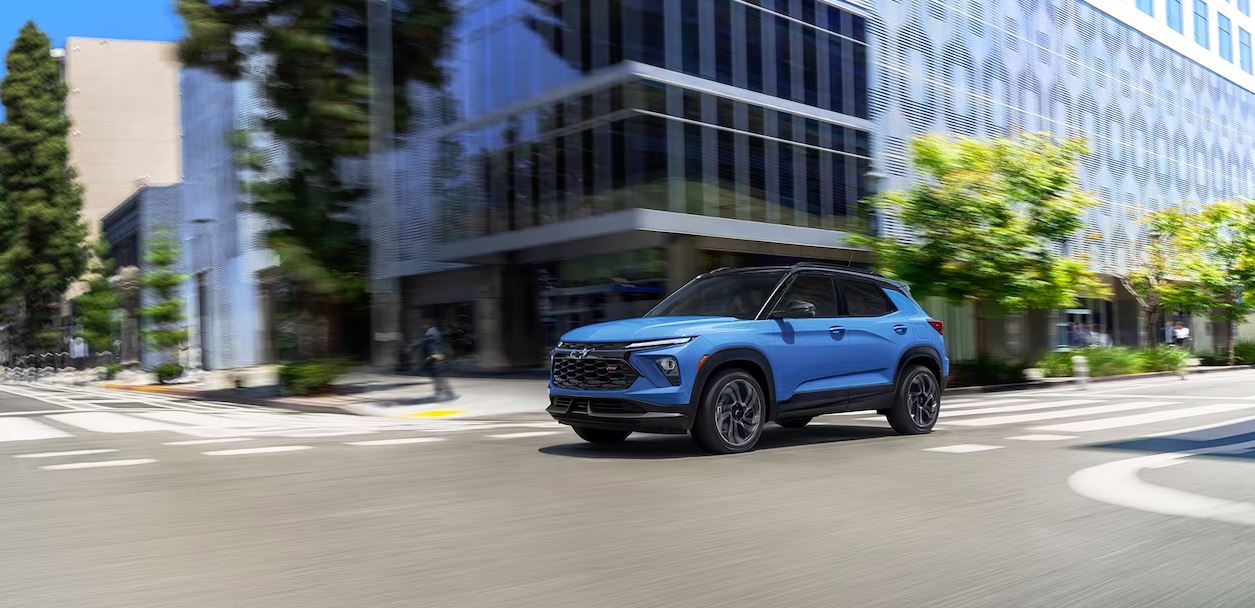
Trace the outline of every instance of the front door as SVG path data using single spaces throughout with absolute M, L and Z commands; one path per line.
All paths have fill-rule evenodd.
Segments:
M 843 404 L 846 398 L 845 386 L 841 377 L 841 367 L 845 352 L 844 337 L 838 325 L 839 307 L 834 283 L 828 275 L 820 273 L 801 273 L 795 277 L 775 305 L 776 311 L 767 322 L 771 324 L 774 339 L 769 341 L 770 355 L 777 384 L 777 395 L 782 413 Z M 788 318 L 782 313 L 800 302 L 813 307 L 813 316 L 798 318 Z

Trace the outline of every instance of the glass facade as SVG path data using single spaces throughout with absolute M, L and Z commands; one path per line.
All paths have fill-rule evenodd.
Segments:
M 1223 14 L 1217 13 L 1217 40 L 1219 55 L 1225 60 L 1233 63 L 1232 25 L 1229 18 Z
M 1167 23 L 1169 27 L 1179 33 L 1183 33 L 1183 17 L 1182 0 L 1166 0 L 1166 13 Z
M 865 174 L 870 171 L 868 132 L 847 126 L 868 115 L 865 19 L 816 0 L 771 2 L 630 0 L 621 2 L 499 0 L 475 5 L 464 17 L 462 39 L 450 66 L 450 103 L 437 146 L 432 181 L 440 222 L 439 241 L 453 242 L 637 207 L 816 228 L 853 229 L 861 225 L 858 201 L 867 194 Z M 628 61 L 696 78 L 668 77 L 665 82 L 625 72 L 601 86 L 587 86 L 593 75 Z M 550 91 L 564 83 L 579 90 L 554 96 Z M 731 86 L 716 90 L 704 84 L 711 81 Z
M 1252 58 L 1252 43 L 1251 34 L 1243 29 L 1239 28 L 1239 44 L 1240 66 L 1242 70 L 1248 73 L 1253 73 Z
M 1149 15 L 1154 16 L 1154 4 L 1153 0 L 1137 0 L 1136 5 L 1138 9 Z
M 1194 26 L 1194 39 L 1196 43 L 1205 48 L 1210 48 L 1208 5 L 1202 0 L 1193 0 L 1193 6 L 1194 18 L 1193 22 Z

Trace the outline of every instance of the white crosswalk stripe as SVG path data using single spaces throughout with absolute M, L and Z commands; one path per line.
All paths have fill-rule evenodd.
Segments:
M 5 418 L 0 420 L 0 442 L 38 440 L 71 437 L 72 435 L 53 427 L 28 418 Z
M 1111 429 L 1192 417 L 1210 414 L 1229 412 L 1244 409 L 1255 408 L 1255 403 L 1242 403 L 1225 403 L 1134 415 L 1052 425 L 1032 428 L 1035 430 L 1053 432 L 1082 432 Z
M 1190 441 L 1209 441 L 1255 433 L 1255 416 L 1248 416 L 1210 424 L 1152 434 L 1146 437 L 1169 437 Z
M 1046 420 L 1104 414 L 1171 405 L 1173 402 L 1149 402 L 1123 403 L 1099 406 L 1024 414 L 971 419 L 953 420 L 946 420 L 946 426 L 983 427 L 1041 421 Z

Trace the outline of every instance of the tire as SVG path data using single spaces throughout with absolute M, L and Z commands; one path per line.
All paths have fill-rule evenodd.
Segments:
M 932 431 L 940 412 L 940 393 L 939 384 L 935 375 L 930 369 L 921 365 L 913 365 L 908 367 L 900 374 L 894 397 L 894 403 L 886 415 L 890 426 L 899 434 L 908 435 L 925 434 Z
M 767 408 L 762 388 L 751 374 L 739 369 L 730 369 L 719 373 L 708 381 L 691 431 L 694 441 L 704 450 L 713 454 L 726 454 L 746 452 L 753 449 L 761 436 L 766 417 Z
M 574 432 L 581 438 L 589 443 L 600 444 L 616 443 L 624 441 L 631 433 L 631 431 L 605 429 L 582 426 L 572 426 Z
M 803 418 L 793 418 L 781 420 L 777 420 L 776 424 L 782 427 L 793 429 L 805 427 L 812 419 L 812 417 L 807 417 Z

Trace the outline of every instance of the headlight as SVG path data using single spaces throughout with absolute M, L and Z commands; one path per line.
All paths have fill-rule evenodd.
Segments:
M 636 342 L 625 345 L 625 349 L 648 348 L 677 345 L 686 343 L 694 339 L 691 337 L 683 337 L 681 338 L 664 339 Z
M 663 374 L 674 387 L 680 385 L 680 373 L 677 358 L 670 356 L 664 356 L 656 359 L 656 364 Z

